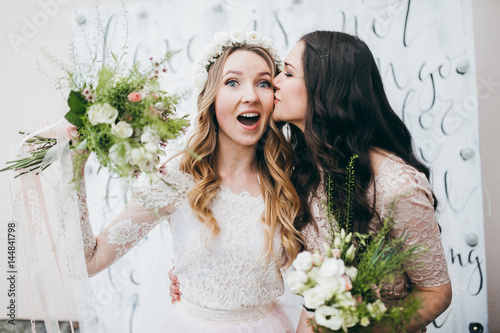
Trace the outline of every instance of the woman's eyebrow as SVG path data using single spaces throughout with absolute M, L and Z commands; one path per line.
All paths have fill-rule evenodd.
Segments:
M 230 74 L 241 75 L 239 76 L 243 75 L 243 72 L 235 70 L 230 70 L 224 74 L 223 77 L 228 76 L 226 75 Z
M 285 66 L 289 66 L 293 68 L 294 69 L 296 69 L 294 66 L 289 63 L 285 62 L 284 63 Z

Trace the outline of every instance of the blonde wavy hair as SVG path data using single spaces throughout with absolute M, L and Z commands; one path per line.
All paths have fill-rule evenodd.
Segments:
M 261 188 L 265 205 L 265 210 L 262 217 L 265 233 L 266 255 L 268 259 L 272 257 L 282 267 L 288 267 L 301 249 L 302 239 L 300 234 L 294 227 L 293 222 L 301 207 L 297 192 L 289 178 L 292 169 L 293 151 L 276 124 L 270 119 L 268 128 L 258 144 L 257 151 L 257 158 Z M 188 198 L 192 209 L 197 218 L 208 226 L 213 237 L 221 232 L 210 208 L 210 204 L 219 189 L 221 181 L 216 168 L 217 134 L 217 124 L 215 116 L 215 98 L 222 80 L 222 72 L 225 62 L 229 55 L 238 50 L 251 51 L 262 57 L 268 64 L 273 76 L 280 71 L 269 52 L 260 46 L 250 45 L 228 47 L 209 68 L 207 82 L 198 97 L 198 113 L 195 123 L 194 133 L 187 142 L 187 150 L 181 159 L 180 170 L 193 176 L 196 182 L 195 186 L 188 192 Z M 287 262 L 279 262 L 273 254 L 273 238 L 276 228 L 280 230 L 282 244 L 287 254 Z

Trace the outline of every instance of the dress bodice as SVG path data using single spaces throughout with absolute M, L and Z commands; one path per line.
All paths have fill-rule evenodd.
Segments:
M 443 285 L 450 282 L 438 224 L 434 210 L 432 193 L 430 185 L 425 175 L 407 164 L 400 158 L 394 155 L 388 155 L 380 164 L 374 180 L 368 189 L 367 196 L 372 199 L 376 192 L 375 209 L 382 221 L 386 218 L 390 210 L 393 200 L 397 197 L 393 218 L 395 223 L 390 237 L 398 238 L 405 231 L 409 236 L 404 246 L 409 247 L 418 244 L 423 245 L 426 250 L 412 263 L 407 272 L 396 277 L 394 282 L 385 288 L 385 294 L 387 298 L 400 299 L 406 296 L 411 290 L 411 286 L 430 287 Z M 322 243 L 328 240 L 330 227 L 327 220 L 323 205 L 326 200 L 325 190 L 322 182 L 311 202 L 311 208 L 315 224 L 308 225 L 302 232 L 308 251 L 322 251 Z M 381 227 L 379 218 L 374 217 L 369 225 L 369 230 L 376 231 Z
M 138 202 L 142 205 L 159 211 L 168 204 L 175 204 L 176 210 L 166 218 L 172 235 L 175 266 L 175 273 L 179 280 L 183 300 L 196 306 L 209 309 L 232 310 L 270 303 L 285 291 L 279 268 L 275 260 L 266 256 L 265 231 L 262 222 L 262 214 L 264 210 L 263 196 L 253 197 L 247 192 L 236 194 L 226 187 L 221 186 L 211 203 L 210 207 L 221 231 L 212 237 L 209 228 L 198 220 L 191 209 L 186 193 L 194 184 L 192 177 L 180 171 L 174 160 L 163 172 L 163 178 L 144 191 L 138 196 Z M 280 263 L 285 257 L 278 230 L 276 230 L 273 242 L 273 255 Z

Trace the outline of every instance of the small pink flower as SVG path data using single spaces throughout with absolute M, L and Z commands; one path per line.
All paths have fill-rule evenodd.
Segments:
M 332 257 L 338 259 L 339 259 L 341 254 L 341 250 L 339 249 L 333 249 L 331 250 L 332 254 Z
M 347 291 L 351 290 L 353 286 L 352 283 L 351 279 L 346 275 L 341 276 L 343 277 L 346 283 L 346 291 Z
M 142 97 L 141 93 L 131 92 L 133 93 L 131 93 L 127 96 L 129 100 L 129 101 L 134 102 L 140 102 L 142 98 Z

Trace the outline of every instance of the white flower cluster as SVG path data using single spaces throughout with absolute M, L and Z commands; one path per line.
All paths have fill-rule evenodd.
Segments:
M 380 299 L 366 305 L 365 310 L 358 311 L 358 306 L 362 300 L 357 296 L 353 296 L 350 291 L 353 287 L 353 281 L 356 281 L 357 271 L 356 267 L 345 265 L 353 262 L 355 250 L 351 244 L 352 234 L 346 235 L 344 229 L 340 233 L 336 233 L 334 248 L 324 245 L 326 255 L 322 255 L 305 251 L 299 254 L 293 263 L 294 270 L 286 279 L 291 291 L 304 297 L 304 306 L 314 312 L 315 321 L 319 325 L 335 331 L 342 329 L 346 332 L 350 328 L 359 325 L 366 327 L 371 324 L 371 318 L 378 318 L 386 311 L 386 307 Z M 345 257 L 345 261 L 341 259 L 341 248 L 348 248 Z
M 234 30 L 229 33 L 221 32 L 215 33 L 212 42 L 203 49 L 199 58 L 194 62 L 192 70 L 193 74 L 193 83 L 197 89 L 202 90 L 206 83 L 208 76 L 208 69 L 224 51 L 229 47 L 234 46 L 253 45 L 260 46 L 268 50 L 279 67 L 281 68 L 282 62 L 279 56 L 279 52 L 273 45 L 273 40 L 267 36 L 261 36 L 258 32 L 253 31 L 246 33 L 240 30 Z

